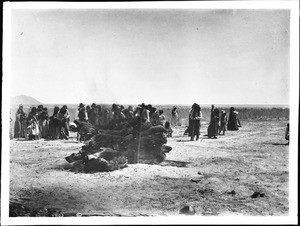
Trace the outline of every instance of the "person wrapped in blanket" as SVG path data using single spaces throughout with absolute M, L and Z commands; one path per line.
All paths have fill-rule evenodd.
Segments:
M 239 130 L 239 127 L 241 127 L 241 124 L 239 119 L 238 118 L 238 113 L 233 106 L 232 108 L 231 106 L 228 120 L 227 129 L 228 130 Z
M 68 110 L 66 105 L 62 105 L 64 106 L 59 110 L 58 114 L 59 126 L 60 135 L 60 139 L 64 139 L 68 140 L 69 136 L 69 128 L 70 114 Z
M 49 124 L 48 120 L 49 118 L 47 108 L 44 108 L 43 105 L 39 105 L 37 111 L 38 115 L 37 117 L 39 124 L 39 129 L 40 135 L 39 133 L 40 138 L 47 138 L 48 136 L 48 130 Z
M 48 134 L 48 138 L 54 140 L 54 139 L 58 139 L 59 137 L 60 132 L 59 129 L 59 123 L 58 114 L 60 109 L 57 105 L 56 107 L 55 105 L 53 114 L 54 115 L 50 116 L 49 125 Z
M 85 105 L 82 103 L 80 103 L 78 109 L 78 116 L 77 114 L 79 121 L 84 121 L 84 122 L 88 121 L 88 115 Z
M 212 105 L 211 112 L 210 124 L 209 125 L 207 130 L 208 136 L 209 138 L 213 138 L 216 139 L 218 134 L 219 124 L 219 110 Z
M 201 110 L 201 106 L 195 103 L 192 106 L 192 108 L 189 115 L 189 132 L 190 140 L 193 141 L 196 135 L 196 140 L 200 139 L 199 138 L 200 132 L 200 121 L 202 117 Z
M 18 109 L 16 113 L 16 118 L 14 128 L 14 138 L 25 138 L 26 132 L 26 130 L 27 116 L 23 109 L 23 105 L 21 104 L 20 104 Z

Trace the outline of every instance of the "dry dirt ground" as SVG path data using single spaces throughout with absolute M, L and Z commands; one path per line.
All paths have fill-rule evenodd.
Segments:
M 209 139 L 205 136 L 207 125 L 202 125 L 200 139 L 196 141 L 189 141 L 189 137 L 183 135 L 185 127 L 174 128 L 173 138 L 168 138 L 168 145 L 174 149 L 167 154 L 166 160 L 159 165 L 133 164 L 124 169 L 111 172 L 88 174 L 69 172 L 71 164 L 66 162 L 65 157 L 80 150 L 83 143 L 76 142 L 76 134 L 72 132 L 70 140 L 44 141 L 46 140 L 30 141 L 12 140 L 10 144 L 10 201 L 17 202 L 29 207 L 42 208 L 59 208 L 64 214 L 81 212 L 89 214 L 102 212 L 133 216 L 138 215 L 158 216 L 165 215 L 178 215 L 181 208 L 186 204 L 194 207 L 197 215 L 276 215 L 287 216 L 289 211 L 288 188 L 289 173 L 288 166 L 289 146 L 284 138 L 285 128 L 287 121 L 277 121 L 249 122 L 244 121 L 239 131 L 227 131 L 225 136 L 220 136 L 216 139 Z M 262 197 L 250 198 L 254 192 L 264 193 Z M 236 194 L 227 194 L 231 192 Z

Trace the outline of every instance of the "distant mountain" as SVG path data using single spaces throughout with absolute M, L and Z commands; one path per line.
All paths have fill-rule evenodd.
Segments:
M 26 105 L 36 105 L 43 104 L 34 98 L 29 96 L 24 95 L 20 95 L 18 96 L 11 97 L 11 105 L 17 105 L 21 104 Z

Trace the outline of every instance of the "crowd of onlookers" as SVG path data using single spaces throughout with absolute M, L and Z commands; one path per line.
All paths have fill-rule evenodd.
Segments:
M 240 121 L 238 118 L 238 112 L 232 106 L 230 109 L 229 117 L 227 120 L 227 116 L 225 110 L 221 110 L 221 111 L 213 105 L 212 105 L 209 125 L 207 129 L 207 137 L 216 139 L 218 135 L 225 135 L 225 131 L 228 130 L 238 130 L 238 128 L 242 126 L 241 125 Z M 194 103 L 189 113 L 189 125 L 185 133 L 189 135 L 192 141 L 196 138 L 197 141 L 199 139 L 201 123 L 202 115 L 200 104 Z
M 57 107 L 54 108 L 53 116 L 49 116 L 47 108 L 42 105 L 38 105 L 38 107 L 32 107 L 27 115 L 25 112 L 22 104 L 20 104 L 18 109 L 16 113 L 16 118 L 14 126 L 14 138 L 25 138 L 29 140 L 36 140 L 41 138 L 50 139 L 68 139 L 69 133 L 69 129 L 68 129 L 70 118 L 70 114 L 65 104 L 61 108 Z
M 80 103 L 78 107 L 78 111 L 74 122 L 70 122 L 70 114 L 66 105 L 61 107 L 55 106 L 53 114 L 49 116 L 47 108 L 40 105 L 37 107 L 32 107 L 28 115 L 24 111 L 23 106 L 21 103 L 16 113 L 16 118 L 14 128 L 14 138 L 26 138 L 30 140 L 34 140 L 42 138 L 49 139 L 69 139 L 70 124 L 76 127 L 81 122 L 90 124 L 94 129 L 115 129 L 119 122 L 133 119 L 138 116 L 145 122 L 154 126 L 159 125 L 164 126 L 167 132 L 167 136 L 171 137 L 173 132 L 172 127 L 180 125 L 178 113 L 176 105 L 172 108 L 170 122 L 166 120 L 163 110 L 156 108 L 150 104 L 146 105 L 143 103 L 137 107 L 129 106 L 126 108 L 122 105 L 112 104 L 111 109 L 102 109 L 101 105 L 91 104 L 91 106 Z M 225 130 L 237 130 L 242 126 L 238 117 L 238 112 L 231 106 L 228 119 L 225 110 L 220 110 L 213 105 L 211 106 L 210 121 L 208 126 L 206 135 L 210 138 L 216 139 L 218 135 L 225 135 Z M 194 103 L 190 109 L 188 127 L 184 133 L 185 135 L 189 135 L 191 140 L 199 139 L 202 116 L 200 104 Z M 286 134 L 286 139 L 289 140 L 289 126 L 288 124 Z
M 172 130 L 169 122 L 167 122 L 162 109 L 157 109 L 151 105 L 147 105 L 143 104 L 139 105 L 135 108 L 129 105 L 127 109 L 122 105 L 114 104 L 111 106 L 111 110 L 107 109 L 102 109 L 101 105 L 97 105 L 94 103 L 86 106 L 81 102 L 78 107 L 77 116 L 73 123 L 70 120 L 70 114 L 66 105 L 64 105 L 60 108 L 57 106 L 54 107 L 54 111 L 51 117 L 48 113 L 48 109 L 40 105 L 37 107 L 32 107 L 28 115 L 24 111 L 23 105 L 21 103 L 16 113 L 16 118 L 14 128 L 14 138 L 25 138 L 29 140 L 36 140 L 41 138 L 48 139 L 68 139 L 69 137 L 70 126 L 76 126 L 81 123 L 87 123 L 91 125 L 96 129 L 116 129 L 115 127 L 119 122 L 135 118 L 136 116 L 140 116 L 144 122 L 148 122 L 152 125 L 160 125 L 165 126 L 168 136 L 172 136 Z

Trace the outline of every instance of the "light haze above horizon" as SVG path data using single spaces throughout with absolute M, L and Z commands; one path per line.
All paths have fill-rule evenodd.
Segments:
M 263 104 L 288 105 L 290 88 L 289 56 L 290 50 L 290 10 L 234 9 L 230 10 L 212 9 L 12 9 L 11 20 L 11 96 L 24 95 L 30 96 L 44 103 L 56 104 L 71 103 L 136 104 L 144 103 L 159 104 L 191 104 L 195 102 L 202 104 Z

